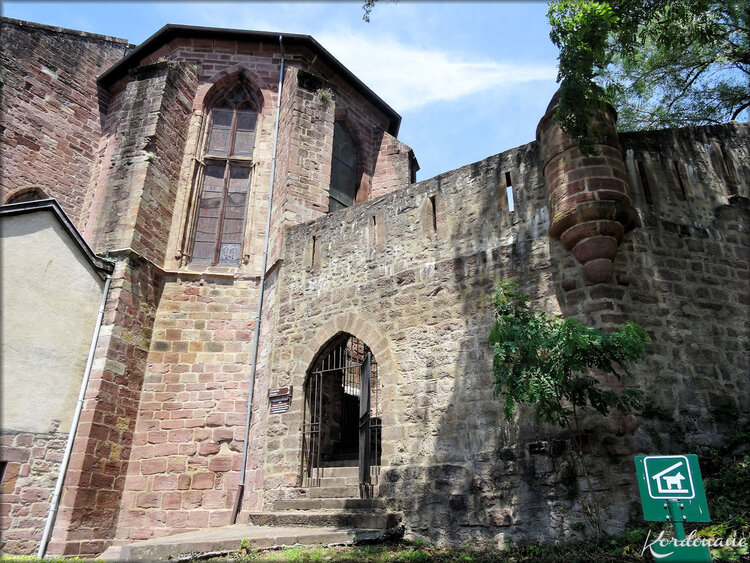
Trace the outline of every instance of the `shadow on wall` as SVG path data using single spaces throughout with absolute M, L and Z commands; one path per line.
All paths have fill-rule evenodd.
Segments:
M 681 435 L 671 426 L 649 418 L 591 416 L 584 420 L 584 448 L 588 456 L 593 485 L 602 506 L 605 530 L 618 531 L 632 517 L 639 517 L 632 456 L 639 453 L 702 451 L 720 444 L 723 437 L 709 412 L 728 396 L 738 397 L 746 413 L 749 397 L 741 382 L 749 360 L 740 351 L 747 346 L 748 288 L 747 269 L 748 211 L 742 204 L 747 192 L 747 169 L 736 164 L 748 131 L 729 124 L 723 128 L 656 133 L 667 138 L 650 145 L 645 135 L 623 136 L 631 190 L 642 224 L 626 236 L 616 258 L 613 284 L 585 285 L 580 266 L 559 244 L 547 237 L 546 195 L 534 143 L 421 183 L 434 210 L 433 262 L 417 268 L 416 279 L 425 281 L 423 289 L 406 299 L 420 299 L 425 312 L 424 326 L 405 327 L 393 336 L 395 352 L 403 371 L 403 398 L 392 405 L 400 431 L 395 433 L 396 452 L 382 476 L 381 493 L 405 514 L 409 536 L 421 536 L 438 543 L 502 542 L 510 536 L 517 540 L 552 540 L 579 535 L 590 529 L 585 480 L 572 462 L 568 443 L 570 436 L 555 427 L 535 424 L 530 409 L 521 409 L 511 424 L 504 420 L 501 401 L 492 394 L 491 352 L 486 343 L 493 317 L 489 302 L 494 284 L 503 279 L 515 280 L 532 298 L 532 304 L 604 329 L 632 320 L 644 326 L 654 340 L 647 359 L 636 368 L 636 384 L 646 391 L 654 405 L 671 411 L 675 420 L 684 422 Z M 515 210 L 511 214 L 502 203 L 507 169 L 514 180 Z M 672 184 L 664 180 L 681 167 L 663 168 L 664 154 L 669 162 L 688 163 L 682 190 L 676 175 Z M 632 178 L 644 160 L 653 183 L 650 194 Z M 722 137 L 726 140 L 719 159 L 716 155 Z M 686 197 L 686 178 L 691 178 L 690 197 Z

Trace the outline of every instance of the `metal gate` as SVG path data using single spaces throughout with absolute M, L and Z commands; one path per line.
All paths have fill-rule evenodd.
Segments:
M 377 362 L 364 342 L 348 334 L 342 334 L 323 349 L 308 375 L 305 390 L 305 408 L 303 434 L 302 485 L 308 487 L 320 486 L 326 468 L 341 465 L 359 467 L 360 494 L 363 498 L 372 496 L 373 486 L 378 482 L 381 453 L 380 389 Z

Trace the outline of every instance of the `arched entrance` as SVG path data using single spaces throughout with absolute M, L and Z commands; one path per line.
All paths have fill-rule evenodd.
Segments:
M 303 436 L 302 475 L 302 486 L 319 487 L 326 467 L 359 466 L 360 497 L 370 498 L 378 478 L 381 454 L 380 388 L 377 361 L 364 342 L 347 333 L 341 333 L 328 342 L 321 350 L 308 373 L 305 385 L 305 406 Z

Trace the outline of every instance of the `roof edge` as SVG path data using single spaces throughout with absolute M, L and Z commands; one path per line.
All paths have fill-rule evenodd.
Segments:
M 57 218 L 59 222 L 71 237 L 90 263 L 103 279 L 114 271 L 115 263 L 97 256 L 85 240 L 66 213 L 54 198 L 48 199 L 44 199 L 0 205 L 0 217 L 16 215 L 38 211 L 50 211 Z
M 90 39 L 104 41 L 123 45 L 129 47 L 135 47 L 127 39 L 101 34 L 56 26 L 12 18 L 4 16 L 0 16 L 0 22 L 18 26 L 31 28 Z
M 277 43 L 280 36 L 285 46 L 305 46 L 316 52 L 321 60 L 330 66 L 354 86 L 357 91 L 389 118 L 388 132 L 395 137 L 397 137 L 401 121 L 401 116 L 310 35 L 197 26 L 178 24 L 166 24 L 134 49 L 114 65 L 98 76 L 98 84 L 107 90 L 126 74 L 134 62 L 172 40 L 178 38 L 213 38 L 221 40 L 237 40 L 241 41 L 266 40 Z

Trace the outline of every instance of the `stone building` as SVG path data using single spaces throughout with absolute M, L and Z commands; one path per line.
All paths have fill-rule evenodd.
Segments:
M 683 446 L 698 450 L 718 445 L 725 430 L 711 411 L 731 398 L 748 415 L 748 374 L 750 130 L 745 123 L 617 135 L 613 110 L 601 112 L 596 156 L 582 156 L 549 118 L 555 101 L 540 122 L 536 141 L 424 181 L 414 182 L 418 164 L 411 149 L 397 139 L 400 116 L 309 36 L 167 25 L 138 47 L 119 39 L 3 18 L 2 204 L 53 197 L 98 258 L 113 263 L 100 330 L 48 552 L 96 556 L 110 546 L 232 523 L 282 523 L 308 505 L 330 509 L 332 521 L 349 526 L 346 508 L 361 496 L 360 511 L 385 512 L 384 529 L 402 525 L 407 534 L 445 542 L 553 539 L 575 534 L 586 518 L 585 485 L 570 459 L 567 434 L 534 422 L 527 411 L 508 424 L 493 393 L 487 334 L 493 317 L 487 299 L 498 280 L 517 281 L 538 306 L 605 329 L 630 319 L 644 326 L 654 341 L 638 369 L 636 382 L 684 427 L 635 416 L 588 417 L 585 426 L 595 489 L 606 493 L 605 526 L 616 530 L 638 511 L 632 455 Z M 66 436 L 58 431 L 2 424 L 2 525 L 5 552 L 30 554 L 39 546 Z M 23 372 L 3 370 L 3 388 L 27 388 Z

